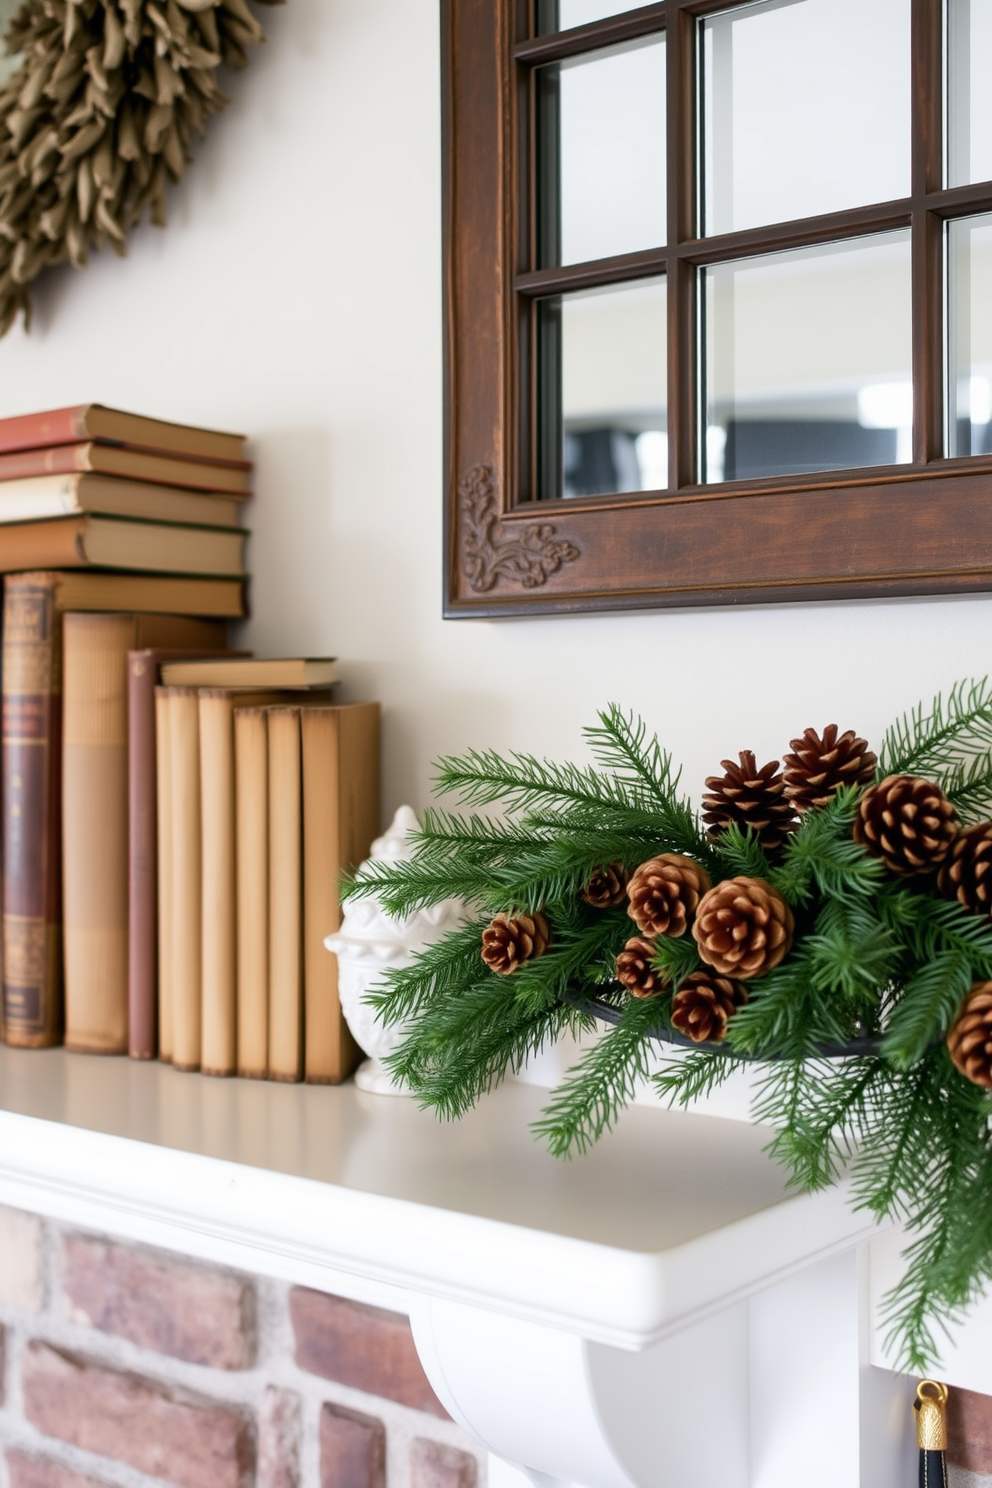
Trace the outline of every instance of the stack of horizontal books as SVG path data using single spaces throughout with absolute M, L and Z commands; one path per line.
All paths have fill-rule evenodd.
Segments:
M 0 420 L 0 572 L 68 570 L 60 590 L 64 609 L 116 608 L 229 618 L 243 614 L 243 550 L 247 534 L 240 527 L 240 503 L 249 493 L 244 437 L 174 424 L 91 405 Z

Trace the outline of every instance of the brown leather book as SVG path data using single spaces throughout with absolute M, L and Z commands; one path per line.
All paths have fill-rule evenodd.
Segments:
M 237 1021 L 237 1073 L 243 1077 L 266 1079 L 268 1074 L 268 971 L 269 949 L 268 924 L 268 740 L 265 708 L 237 706 L 234 715 L 237 859 L 236 863 L 237 949 L 236 987 Z
M 39 574 L 6 580 L 4 595 L 2 661 L 3 903 L 3 984 L 0 1029 L 5 1042 L 32 1048 L 58 1044 L 62 1033 L 61 866 L 61 736 L 62 710 L 61 621 L 53 587 Z
M 173 1030 L 174 980 L 172 963 L 174 936 L 172 905 L 173 879 L 172 861 L 173 855 L 172 771 L 171 764 L 171 722 L 168 693 L 160 687 L 154 687 L 155 712 L 157 879 L 157 977 L 158 1051 L 161 1062 L 171 1063 L 173 1058 Z
M 238 580 L 87 571 L 27 571 L 16 581 L 22 585 L 47 587 L 52 593 L 56 611 L 136 612 L 221 618 L 240 618 L 246 614 L 244 584 Z
M 207 460 L 217 460 L 236 463 L 244 460 L 245 436 L 199 428 L 110 409 L 99 404 L 87 404 L 0 419 L 0 451 L 11 451 L 99 440 Z
M 252 467 L 246 462 L 220 464 L 186 459 L 100 443 L 89 442 L 33 449 L 0 454 L 0 482 L 40 475 L 88 472 L 197 490 L 243 496 L 248 494 L 248 476 Z
M 65 981 L 65 1041 L 68 1048 L 84 1052 L 123 1053 L 128 1046 L 128 652 L 151 644 L 217 650 L 225 644 L 224 623 L 179 617 L 72 613 L 64 615 L 63 877 Z
M 161 662 L 183 656 L 217 654 L 226 644 L 221 626 L 213 650 L 147 649 L 130 651 L 128 662 L 128 1002 L 129 1052 L 132 1058 L 153 1059 L 157 1054 L 158 956 L 157 934 L 158 858 L 155 687 Z
M 380 822 L 380 707 L 374 702 L 301 709 L 303 849 L 303 903 L 305 1078 L 310 1083 L 340 1083 L 351 1071 L 362 1055 L 341 1014 L 337 985 L 337 959 L 325 950 L 324 937 L 341 927 L 340 880 L 343 870 L 356 867 L 368 854 Z
M 172 1061 L 177 1069 L 192 1070 L 200 1069 L 202 1049 L 202 935 L 201 804 L 198 695 L 196 689 L 170 688 L 166 691 L 170 724 L 172 855 Z
M 268 1078 L 293 1082 L 303 1077 L 302 882 L 301 750 L 300 709 L 292 707 L 274 707 L 267 710 L 268 738 L 269 977 L 268 1010 Z
M 65 568 L 94 567 L 194 576 L 243 577 L 243 550 L 248 534 L 242 530 L 181 526 L 88 515 L 0 525 L 0 572 L 11 572 L 42 568 Z

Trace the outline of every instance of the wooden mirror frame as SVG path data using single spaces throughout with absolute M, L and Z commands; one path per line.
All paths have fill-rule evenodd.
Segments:
M 667 0 L 571 31 L 535 36 L 531 0 L 442 0 L 445 305 L 445 617 L 457 617 L 974 592 L 992 588 L 992 456 L 944 458 L 944 223 L 992 209 L 992 183 L 943 188 L 942 0 L 912 0 L 912 190 L 910 198 L 759 229 L 705 238 L 695 237 L 693 159 L 696 18 L 728 8 L 741 0 Z M 912 464 L 703 485 L 694 468 L 696 389 L 693 298 L 700 264 L 899 228 L 910 228 L 912 253 L 914 423 Z M 670 478 L 667 492 L 535 501 L 528 490 L 528 430 L 533 428 L 532 309 L 536 296 L 658 273 L 667 274 Z M 663 29 L 667 38 L 668 247 L 589 265 L 534 269 L 530 76 L 535 65 Z

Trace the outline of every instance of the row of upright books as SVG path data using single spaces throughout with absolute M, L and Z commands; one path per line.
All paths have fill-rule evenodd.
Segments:
M 245 613 L 241 509 L 251 469 L 241 437 L 88 406 L 0 421 L 0 570 L 3 575 L 3 966 L 0 1037 L 13 1045 L 43 1047 L 62 1041 L 74 1050 L 167 1058 L 184 1069 L 333 1081 L 346 1075 L 356 1057 L 337 1005 L 333 958 L 315 944 L 338 925 L 338 869 L 363 857 L 378 825 L 378 711 L 373 705 L 334 706 L 330 663 L 260 662 L 228 652 L 227 622 Z M 236 741 L 246 729 L 255 735 L 254 775 Z

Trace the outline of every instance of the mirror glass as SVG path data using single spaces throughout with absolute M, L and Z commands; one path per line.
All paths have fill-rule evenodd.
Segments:
M 704 391 L 705 427 L 704 479 L 710 482 L 908 462 L 912 457 L 912 405 L 910 233 L 906 231 L 723 264 L 703 270 L 705 329 Z
M 988 0 L 947 0 L 948 84 L 947 115 L 948 139 L 947 153 L 948 185 L 955 186 L 992 179 L 992 85 L 989 80 L 992 63 L 992 3 Z
M 910 190 L 910 0 L 768 0 L 703 19 L 700 126 L 702 135 L 701 233 L 724 233 L 907 196 Z
M 992 214 L 951 222 L 948 226 L 948 380 L 949 388 L 948 451 L 949 455 L 992 454 Z
M 538 34 L 545 34 L 565 30 L 584 25 L 622 13 L 634 7 L 626 4 L 619 4 L 614 0 L 538 0 Z
M 576 263 L 662 245 L 666 236 L 665 45 L 663 37 L 630 46 L 600 51 L 540 70 L 538 81 L 538 134 L 541 218 L 539 231 L 541 266 Z
M 540 495 L 549 498 L 664 489 L 667 485 L 667 284 L 662 276 L 623 286 L 561 296 L 542 302 L 540 309 L 541 445 Z

